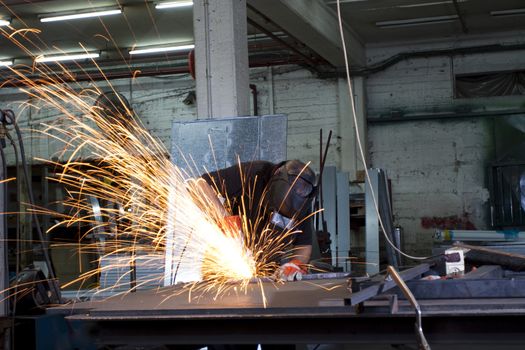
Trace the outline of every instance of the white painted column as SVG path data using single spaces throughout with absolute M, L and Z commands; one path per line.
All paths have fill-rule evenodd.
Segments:
M 247 25 L 246 0 L 194 0 L 194 25 L 197 103 L 197 114 L 199 119 L 231 117 L 249 115 L 249 103 L 250 99 L 247 36 Z
M 356 113 L 357 125 L 354 121 L 348 86 L 346 79 L 339 79 L 338 82 L 340 130 L 341 144 L 341 159 L 340 164 L 343 171 L 349 172 L 351 182 L 357 180 L 357 172 L 361 171 L 365 168 L 358 146 L 356 127 L 359 132 L 361 143 L 364 149 L 364 155 L 368 159 L 367 142 L 366 104 L 365 87 L 365 78 L 361 77 L 352 78 L 354 99 Z

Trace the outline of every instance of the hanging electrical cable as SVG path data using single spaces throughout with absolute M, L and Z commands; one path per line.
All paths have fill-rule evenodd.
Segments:
M 354 96 L 351 81 L 349 64 L 345 40 L 340 5 L 340 0 L 337 0 L 337 13 L 339 29 L 345 65 L 346 79 L 348 87 L 349 97 L 355 129 L 358 147 L 361 158 L 364 165 L 365 174 L 369 184 L 371 183 L 368 169 L 368 165 L 365 157 L 363 147 L 361 141 L 361 134 L 358 126 L 356 109 L 353 97 Z M 430 258 L 433 256 L 416 256 L 410 255 L 397 248 L 393 242 L 389 238 L 386 232 L 385 227 L 378 208 L 377 196 L 373 189 L 370 185 L 370 190 L 380 226 L 384 237 L 387 243 L 396 251 L 400 254 L 412 260 L 425 260 Z

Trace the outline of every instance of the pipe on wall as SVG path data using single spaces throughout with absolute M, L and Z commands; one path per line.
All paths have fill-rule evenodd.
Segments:
M 251 91 L 253 99 L 253 112 L 255 116 L 258 116 L 258 103 L 257 94 L 258 96 L 257 90 L 257 86 L 254 84 L 249 84 L 249 87 Z
M 516 44 L 506 45 L 497 44 L 493 45 L 487 45 L 458 48 L 420 51 L 406 52 L 402 52 L 394 55 L 384 60 L 367 67 L 355 69 L 351 69 L 350 73 L 354 76 L 366 76 L 374 74 L 384 70 L 402 61 L 413 58 L 422 58 L 442 56 L 450 56 L 481 53 L 500 52 L 508 51 L 525 50 L 525 44 Z M 338 76 L 342 75 L 345 72 L 339 72 Z

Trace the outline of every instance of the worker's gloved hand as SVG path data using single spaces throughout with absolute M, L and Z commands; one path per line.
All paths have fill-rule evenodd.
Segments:
M 299 259 L 294 259 L 289 262 L 284 264 L 278 269 L 277 273 L 277 277 L 281 280 L 288 281 L 301 280 L 303 275 L 307 273 L 306 267 Z

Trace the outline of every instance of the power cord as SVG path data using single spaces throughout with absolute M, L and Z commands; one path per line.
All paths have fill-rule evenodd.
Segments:
M 346 46 L 340 4 L 340 0 L 336 1 L 338 23 L 345 65 L 346 77 L 348 88 L 349 96 L 355 128 L 355 130 L 358 147 L 362 161 L 364 165 L 364 169 L 369 185 L 370 183 L 370 177 L 368 167 L 361 140 L 360 131 L 358 127 L 356 109 L 353 96 L 354 97 L 350 74 L 349 63 Z M 382 219 L 379 213 L 377 197 L 376 193 L 370 188 L 375 210 L 377 211 L 378 219 L 385 240 L 395 251 L 408 258 L 414 260 L 426 260 L 430 258 L 430 256 L 416 256 L 410 255 L 397 248 L 395 244 L 389 238 Z

